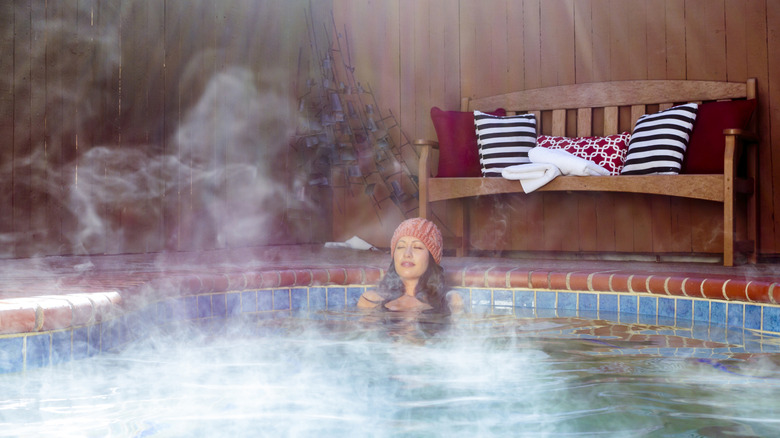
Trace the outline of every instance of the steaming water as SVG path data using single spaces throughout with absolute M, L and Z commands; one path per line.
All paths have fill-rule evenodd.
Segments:
M 711 342 L 696 351 L 710 351 L 710 357 L 687 357 L 677 348 L 677 356 L 667 356 L 659 344 L 675 337 L 661 335 L 669 328 L 632 325 L 631 331 L 658 334 L 654 341 L 635 342 L 597 333 L 625 331 L 625 325 L 577 319 L 517 318 L 513 316 L 471 316 L 455 322 L 430 317 L 418 320 L 394 316 L 347 313 L 321 313 L 273 320 L 213 323 L 207 328 L 186 327 L 130 345 L 124 352 L 15 375 L 0 375 L 0 436 L 118 436 L 122 437 L 241 436 L 627 436 L 780 436 L 777 401 L 780 385 L 777 354 L 722 353 L 724 346 Z

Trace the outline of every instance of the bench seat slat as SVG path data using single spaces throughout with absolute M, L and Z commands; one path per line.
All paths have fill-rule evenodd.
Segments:
M 542 187 L 536 191 L 583 191 L 637 193 L 656 194 L 723 202 L 724 198 L 724 175 L 642 175 L 620 176 L 560 176 Z M 477 196 L 510 193 L 523 193 L 520 182 L 499 178 L 433 178 L 428 181 L 428 190 L 429 202 Z

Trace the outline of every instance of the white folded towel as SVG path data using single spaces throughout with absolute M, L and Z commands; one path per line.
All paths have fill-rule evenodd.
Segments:
M 558 167 L 562 175 L 587 176 L 606 176 L 610 175 L 609 171 L 593 162 L 576 156 L 562 149 L 551 149 L 540 146 L 536 146 L 530 150 L 528 154 L 529 158 L 532 163 L 547 163 L 552 164 Z
M 519 180 L 525 193 L 529 193 L 534 191 L 561 175 L 560 169 L 553 164 L 547 163 L 527 163 L 505 167 L 502 171 L 502 175 L 505 179 L 514 180 Z

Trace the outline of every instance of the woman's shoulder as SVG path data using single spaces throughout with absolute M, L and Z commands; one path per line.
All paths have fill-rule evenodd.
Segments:
M 454 290 L 449 290 L 445 296 L 447 305 L 451 313 L 462 313 L 464 310 L 464 301 L 460 293 Z
M 358 301 L 357 306 L 359 308 L 372 308 L 376 307 L 382 303 L 385 299 L 375 290 L 368 290 L 362 294 Z

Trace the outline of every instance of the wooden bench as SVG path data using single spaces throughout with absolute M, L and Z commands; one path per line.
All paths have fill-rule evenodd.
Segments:
M 592 136 L 594 121 L 603 119 L 603 131 L 597 135 L 619 134 L 619 127 L 626 127 L 630 130 L 641 115 L 664 109 L 680 103 L 757 98 L 756 80 L 750 79 L 745 82 L 690 81 L 686 80 L 648 80 L 589 83 L 534 89 L 475 99 L 463 98 L 460 111 L 506 109 L 508 114 L 535 113 L 537 121 L 537 133 L 546 133 L 542 122 L 552 123 L 549 135 L 576 137 Z M 758 135 L 746 130 L 729 129 L 724 131 L 726 143 L 723 174 L 701 174 L 614 176 L 560 176 L 537 191 L 606 192 L 638 193 L 698 199 L 722 203 L 724 223 L 723 238 L 723 264 L 733 266 L 735 250 L 748 253 L 748 261 L 755 263 L 757 255 L 757 151 L 755 147 L 746 147 L 747 175 L 737 178 L 737 166 L 744 144 L 758 144 Z M 438 148 L 438 142 L 429 140 L 416 140 L 414 144 L 420 147 L 419 174 L 419 216 L 428 218 L 431 214 L 430 203 L 456 199 L 456 216 L 451 227 L 455 237 L 456 256 L 465 255 L 469 248 L 469 214 L 463 203 L 464 198 L 509 193 L 523 193 L 520 182 L 497 178 L 432 178 L 431 148 Z M 735 197 L 738 193 L 747 196 L 747 235 L 744 241 L 736 241 Z

